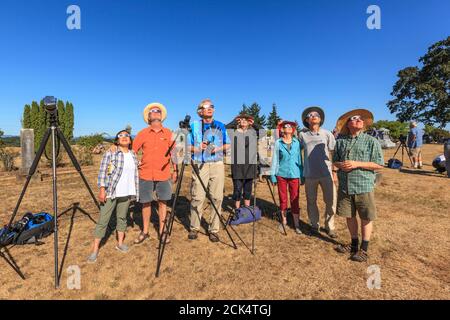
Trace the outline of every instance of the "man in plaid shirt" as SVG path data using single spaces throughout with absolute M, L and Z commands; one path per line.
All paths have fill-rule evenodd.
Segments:
M 363 262 L 368 260 L 368 248 L 373 226 L 373 222 L 376 218 L 376 210 L 374 197 L 375 177 L 375 170 L 383 168 L 384 162 L 381 146 L 377 140 L 362 132 L 373 123 L 373 114 L 367 110 L 359 109 L 348 112 L 339 118 L 336 126 L 340 132 L 341 138 L 337 140 L 332 162 L 337 169 L 339 184 L 337 211 L 337 215 L 347 218 L 347 225 L 352 239 L 350 245 L 340 245 L 335 249 L 341 253 L 350 253 L 353 261 Z M 358 228 L 358 221 L 356 217 L 357 211 L 361 220 L 362 243 L 359 249 Z

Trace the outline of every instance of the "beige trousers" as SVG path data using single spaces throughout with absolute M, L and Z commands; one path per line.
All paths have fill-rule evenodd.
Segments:
M 214 162 L 209 163 L 199 164 L 198 166 L 200 173 L 200 177 L 210 193 L 214 204 L 220 215 L 224 192 L 224 166 L 223 162 Z M 190 227 L 190 229 L 200 231 L 201 219 L 203 212 L 203 206 L 206 198 L 206 194 L 199 180 L 193 171 L 192 175 L 191 194 Z M 215 233 L 219 232 L 220 226 L 220 219 L 211 205 L 211 211 L 208 232 Z
M 325 230 L 335 230 L 334 220 L 334 216 L 336 211 L 337 195 L 336 187 L 333 181 L 331 175 L 327 177 L 318 178 L 316 179 L 306 178 L 305 183 L 305 189 L 307 201 L 307 211 L 311 226 L 315 228 L 320 228 L 319 219 L 320 219 L 319 210 L 317 204 L 317 198 L 319 184 L 322 190 L 323 196 L 323 200 L 325 204 Z

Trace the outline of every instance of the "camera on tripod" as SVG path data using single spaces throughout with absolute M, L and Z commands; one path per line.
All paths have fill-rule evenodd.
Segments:
M 406 144 L 407 138 L 405 135 L 401 134 L 399 137 L 399 140 L 401 144 Z
M 189 131 L 190 127 L 190 121 L 191 117 L 190 115 L 186 115 L 184 120 L 180 121 L 179 124 L 179 128 L 182 129 L 188 129 Z
M 56 114 L 57 112 L 57 103 L 58 99 L 53 96 L 46 96 L 43 100 L 44 106 L 46 111 L 50 114 Z

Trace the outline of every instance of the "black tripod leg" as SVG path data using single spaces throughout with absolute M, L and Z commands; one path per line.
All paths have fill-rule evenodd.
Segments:
M 160 268 L 162 263 L 163 255 L 164 255 L 167 237 L 171 235 L 174 221 L 175 217 L 175 213 L 178 197 L 180 192 L 183 179 L 185 167 L 186 164 L 183 162 L 180 172 L 179 179 L 177 183 L 176 191 L 174 197 L 169 218 L 166 218 L 166 221 L 164 223 L 164 231 L 160 238 L 158 250 L 158 255 L 157 266 L 155 276 L 159 278 L 160 272 Z
M 49 138 L 51 134 L 51 130 L 52 129 L 48 128 L 45 133 L 41 141 L 41 143 L 31 166 L 24 186 L 20 195 L 17 203 L 10 220 L 7 227 L 8 231 L 10 229 L 13 222 L 18 212 L 18 210 L 25 194 L 32 177 L 34 175 L 40 160 L 44 151 Z
M 76 169 L 80 175 L 93 200 L 98 209 L 100 209 L 99 203 L 98 202 L 87 180 L 86 179 L 76 158 L 72 151 L 72 150 L 69 144 L 63 134 L 59 128 L 56 128 L 57 134 L 65 149 L 70 158 L 73 165 Z
M 279 210 L 277 210 L 276 215 L 279 221 L 282 226 L 283 230 L 285 236 L 287 236 L 287 233 L 284 224 L 282 222 L 281 211 Z M 273 190 L 268 179 L 266 180 L 274 203 L 279 209 L 279 207 L 276 200 Z
M 205 192 L 206 196 L 210 202 L 213 209 L 218 217 L 224 228 L 233 245 L 234 249 L 237 249 L 237 246 L 228 229 L 227 226 L 224 221 L 224 218 L 220 215 L 218 210 L 214 203 L 212 198 L 202 179 L 201 179 L 199 170 L 197 166 L 191 158 L 191 163 L 193 170 L 200 182 L 202 187 Z
M 4 247 L 4 249 L 5 253 L 2 252 L 0 248 L 0 257 L 2 257 L 11 267 L 24 281 L 25 279 L 25 277 L 10 254 L 9 253 L 6 247 Z M 5 254 L 6 252 L 6 256 Z

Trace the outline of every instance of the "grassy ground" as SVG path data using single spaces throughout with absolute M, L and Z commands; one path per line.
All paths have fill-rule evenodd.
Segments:
M 97 264 L 91 265 L 85 262 L 90 251 L 93 231 L 98 213 L 75 170 L 68 166 L 59 170 L 58 180 L 60 212 L 66 211 L 60 218 L 59 250 L 61 269 L 61 289 L 53 289 L 53 237 L 46 238 L 44 245 L 15 247 L 9 250 L 27 279 L 23 281 L 1 258 L 0 299 L 450 299 L 450 180 L 441 175 L 433 173 L 431 162 L 436 155 L 442 153 L 443 145 L 426 145 L 424 149 L 424 170 L 414 170 L 407 167 L 403 171 L 382 169 L 383 178 L 376 191 L 378 217 L 370 247 L 370 262 L 361 264 L 352 262 L 334 251 L 335 242 L 325 236 L 319 238 L 296 235 L 291 228 L 286 237 L 278 231 L 277 223 L 269 217 L 275 209 L 266 184 L 259 183 L 257 189 L 258 203 L 266 216 L 257 224 L 256 253 L 253 257 L 249 251 L 252 232 L 251 225 L 243 225 L 236 228 L 241 240 L 232 232 L 239 249 L 234 250 L 224 231 L 220 232 L 223 243 L 213 244 L 204 235 L 192 243 L 187 240 L 186 222 L 189 205 L 189 168 L 185 177 L 177 214 L 180 221 L 175 223 L 172 242 L 167 248 L 160 278 L 154 277 L 157 254 L 156 234 L 153 229 L 152 239 L 138 246 L 133 246 L 132 242 L 139 232 L 140 214 L 138 209 L 133 213 L 136 224 L 130 226 L 126 241 L 132 247 L 128 255 L 115 251 L 115 235 L 111 236 L 103 246 Z M 19 211 L 51 211 L 52 204 L 51 177 L 47 168 L 43 168 L 33 181 Z M 23 184 L 12 175 L 0 172 L 2 210 L 0 220 L 5 225 L 14 207 Z M 381 270 L 381 289 L 369 290 L 366 285 L 368 265 L 378 265 Z M 70 273 L 67 268 L 74 265 L 79 266 L 81 273 L 81 290 L 69 290 L 66 285 Z M 82 168 L 95 192 L 98 157 L 95 166 Z M 337 218 L 338 242 L 347 242 L 349 237 L 343 219 Z M 301 188 L 301 219 L 307 224 L 305 194 Z M 229 196 L 232 191 L 231 179 L 227 178 L 224 206 L 231 206 Z M 385 151 L 386 162 L 395 150 Z M 77 201 L 83 211 L 71 209 Z

